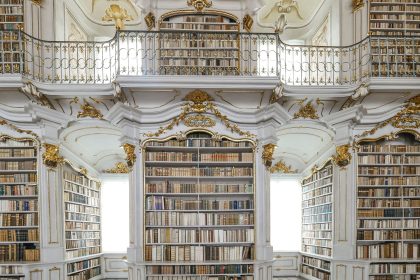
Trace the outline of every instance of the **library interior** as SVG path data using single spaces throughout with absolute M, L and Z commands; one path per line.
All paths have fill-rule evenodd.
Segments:
M 0 0 L 0 280 L 377 280 L 420 280 L 420 0 Z

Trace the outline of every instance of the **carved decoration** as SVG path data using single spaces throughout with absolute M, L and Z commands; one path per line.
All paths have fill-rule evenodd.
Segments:
M 285 14 L 283 13 L 284 14 L 280 14 L 278 18 L 275 22 L 275 32 L 281 34 L 283 33 L 287 25 L 287 20 Z
M 123 145 L 123 148 L 126 154 L 126 158 L 127 166 L 130 168 L 132 168 L 136 160 L 135 150 L 135 146 L 127 143 Z
M 272 165 L 273 157 L 274 152 L 277 146 L 274 144 L 270 143 L 263 146 L 263 148 L 262 157 L 264 165 L 269 169 Z
M 279 161 L 271 167 L 269 169 L 270 173 L 277 173 L 281 172 L 286 174 L 291 173 L 295 173 L 296 171 L 292 169 L 290 165 L 288 166 L 281 160 Z
M 103 114 L 97 109 L 84 99 L 84 104 L 80 105 L 80 107 L 81 111 L 78 112 L 77 117 L 78 118 L 91 117 L 89 118 L 103 119 Z
M 82 167 L 81 167 L 79 171 L 79 173 L 80 173 L 85 176 L 87 176 L 88 172 L 86 168 Z
M 294 114 L 294 119 L 300 119 L 298 118 L 309 119 L 319 119 L 319 117 L 316 110 L 313 106 L 311 101 L 309 101 L 305 106 L 303 101 L 300 102 L 300 107 L 299 111 Z
M 278 83 L 280 84 L 277 84 L 270 98 L 270 104 L 277 103 L 284 95 L 283 90 L 284 92 L 284 84 L 281 82 Z
M 252 17 L 248 14 L 246 14 L 243 19 L 243 27 L 246 31 L 251 32 L 254 21 Z
M 153 29 L 154 27 L 155 29 L 156 24 L 156 20 L 155 15 L 151 12 L 150 12 L 145 16 L 144 20 L 145 19 L 146 26 L 147 26 L 149 31 Z
M 187 2 L 188 6 L 194 6 L 194 7 L 198 12 L 202 12 L 204 8 L 208 8 L 212 7 L 212 1 L 204 0 L 188 0 Z
M 102 18 L 103 21 L 115 21 L 115 25 L 117 30 L 120 30 L 124 28 L 124 22 L 133 20 L 132 16 L 128 14 L 127 10 L 123 8 L 116 4 L 112 4 L 105 10 L 105 14 Z
M 42 0 L 31 0 L 33 4 L 40 6 L 41 6 L 42 2 Z
M 350 152 L 349 153 L 350 145 L 348 144 L 344 145 L 338 146 L 336 148 L 336 155 L 333 156 L 332 159 L 335 164 L 340 167 L 344 167 L 348 165 L 351 162 L 352 156 Z
M 6 126 L 15 131 L 19 133 L 24 133 L 32 136 L 36 139 L 38 143 L 41 143 L 39 136 L 37 134 L 30 130 L 25 130 L 21 129 L 14 125 L 10 123 L 5 120 L 0 120 L 0 126 Z
M 218 109 L 216 105 L 212 102 L 213 98 L 205 92 L 200 90 L 195 90 L 188 94 L 184 99 L 184 101 L 187 101 L 183 106 L 180 114 L 172 120 L 169 124 L 164 127 L 160 127 L 157 132 L 151 132 L 143 134 L 147 137 L 157 137 L 172 129 L 177 126 L 182 122 L 187 126 L 190 121 L 185 122 L 189 114 L 196 114 L 201 117 L 197 118 L 208 118 L 205 124 L 213 124 L 214 121 L 208 117 L 203 116 L 203 113 L 207 113 L 212 114 L 222 122 L 225 126 L 227 128 L 231 130 L 231 132 L 236 133 L 241 136 L 249 138 L 255 138 L 256 136 L 251 133 L 246 131 L 242 131 L 237 124 L 233 124 L 228 120 L 227 116 L 222 114 Z M 209 118 L 211 121 L 213 122 L 209 122 Z
M 277 8 L 277 13 L 280 14 L 290 14 L 293 10 L 296 11 L 297 14 L 300 19 L 303 19 L 302 15 L 301 15 L 297 0 L 281 0 L 274 4 L 270 11 L 264 18 L 268 18 Z
M 352 6 L 353 12 L 355 12 L 359 10 L 363 7 L 364 7 L 364 0 L 352 0 Z
M 59 147 L 56 145 L 45 143 L 44 142 L 43 146 L 45 149 L 45 151 L 42 156 L 43 160 L 43 163 L 48 167 L 52 168 L 56 168 L 58 164 L 60 164 L 64 162 L 64 158 L 59 155 Z
M 130 171 L 128 166 L 127 163 L 121 162 L 117 162 L 115 165 L 115 167 L 110 169 L 104 170 L 104 173 L 119 174 L 126 174 Z
M 392 117 L 383 122 L 376 125 L 372 130 L 366 131 L 359 135 L 355 136 L 355 138 L 362 138 L 371 135 L 375 134 L 378 130 L 389 125 L 393 126 L 394 128 L 405 129 L 420 129 L 420 116 L 419 118 L 420 110 L 420 94 L 407 101 L 402 110 Z
M 47 107 L 51 109 L 55 109 L 54 107 L 47 97 L 38 90 L 35 85 L 34 86 L 32 82 L 26 82 L 23 87 L 20 88 L 20 90 L 35 102 L 40 105 L 43 106 Z
M 185 118 L 184 123 L 187 127 L 213 127 L 216 125 L 215 121 L 208 117 L 200 114 L 198 115 L 193 115 L 195 116 Z
M 362 98 L 368 95 L 369 93 L 368 87 L 366 83 L 362 83 L 355 91 L 355 93 L 350 97 L 354 100 L 359 100 L 357 99 Z

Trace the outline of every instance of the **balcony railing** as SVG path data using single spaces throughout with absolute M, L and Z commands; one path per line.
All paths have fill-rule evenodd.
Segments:
M 340 86 L 360 84 L 373 77 L 420 77 L 420 38 L 369 37 L 354 45 L 342 47 L 325 46 L 294 46 L 283 43 L 276 34 L 195 32 L 169 32 L 119 31 L 110 41 L 98 42 L 42 41 L 20 31 L 0 31 L 0 47 L 1 51 L 0 74 L 21 74 L 23 77 L 43 83 L 70 84 L 109 84 L 119 76 L 139 76 L 172 75 L 200 76 L 204 75 L 223 76 L 273 77 L 287 85 L 304 86 L 314 85 L 319 86 Z

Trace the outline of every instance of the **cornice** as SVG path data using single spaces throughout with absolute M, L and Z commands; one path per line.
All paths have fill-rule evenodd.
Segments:
M 346 109 L 330 114 L 322 118 L 322 120 L 326 122 L 329 126 L 333 126 L 337 125 L 341 123 L 352 121 L 358 122 L 359 121 L 367 114 L 366 109 L 362 106 L 364 105 L 359 105 Z
M 25 112 L 31 115 L 33 120 L 42 120 L 57 124 L 62 127 L 66 127 L 70 121 L 74 119 L 74 117 L 65 114 L 55 110 L 52 110 L 46 107 L 33 103 L 28 103 L 24 108 Z

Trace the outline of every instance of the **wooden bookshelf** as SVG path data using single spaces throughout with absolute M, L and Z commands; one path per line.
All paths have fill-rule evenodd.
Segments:
M 382 140 L 375 142 L 362 142 L 358 151 L 357 207 L 357 258 L 371 260 L 370 273 L 370 280 L 407 279 L 416 279 L 420 271 L 420 157 L 420 144 L 409 134 L 400 134 L 397 140 L 388 141 Z
M 5 31 L 6 30 L 22 30 L 24 22 L 24 0 L 2 0 L 0 4 L 0 30 L 4 30 L 0 33 L 2 42 L 0 45 L 0 73 L 18 73 L 20 70 L 20 50 L 22 49 L 17 32 Z
M 254 218 L 254 144 L 249 141 L 235 141 L 224 138 L 220 141 L 213 139 L 209 133 L 195 132 L 188 135 L 187 139 L 183 140 L 170 139 L 166 141 L 154 140 L 146 141 L 144 145 L 145 185 L 145 245 L 146 277 L 150 280 L 174 279 L 179 280 L 235 279 L 252 280 L 254 273 L 255 233 Z
M 310 177 L 306 178 L 302 181 L 302 260 L 301 271 L 304 275 L 308 275 L 316 279 L 330 280 L 330 270 L 332 253 L 333 221 L 333 166 L 330 160 L 324 166 L 314 172 Z
M 220 14 L 216 11 L 212 12 L 200 13 L 182 11 L 178 13 L 174 12 L 162 16 L 160 26 L 160 30 L 164 32 L 160 41 L 160 73 L 168 75 L 237 75 L 240 67 L 239 58 L 239 35 L 240 25 L 237 19 L 232 15 L 226 13 Z
M 38 262 L 40 258 L 38 197 L 38 181 L 37 177 L 38 171 L 37 159 L 38 153 L 36 141 L 26 138 L 14 138 L 4 135 L 0 135 L 0 263 Z M 1 275 L 8 271 L 12 271 L 13 277 L 19 278 L 21 273 L 19 266 L 7 266 L 5 267 L 0 267 Z
M 101 274 L 100 253 L 101 255 L 101 214 L 100 201 L 101 191 L 99 182 L 91 179 L 73 169 L 70 165 L 66 164 L 63 172 L 64 194 L 65 227 L 66 259 L 70 260 L 67 264 L 67 280 L 86 280 L 91 279 Z

